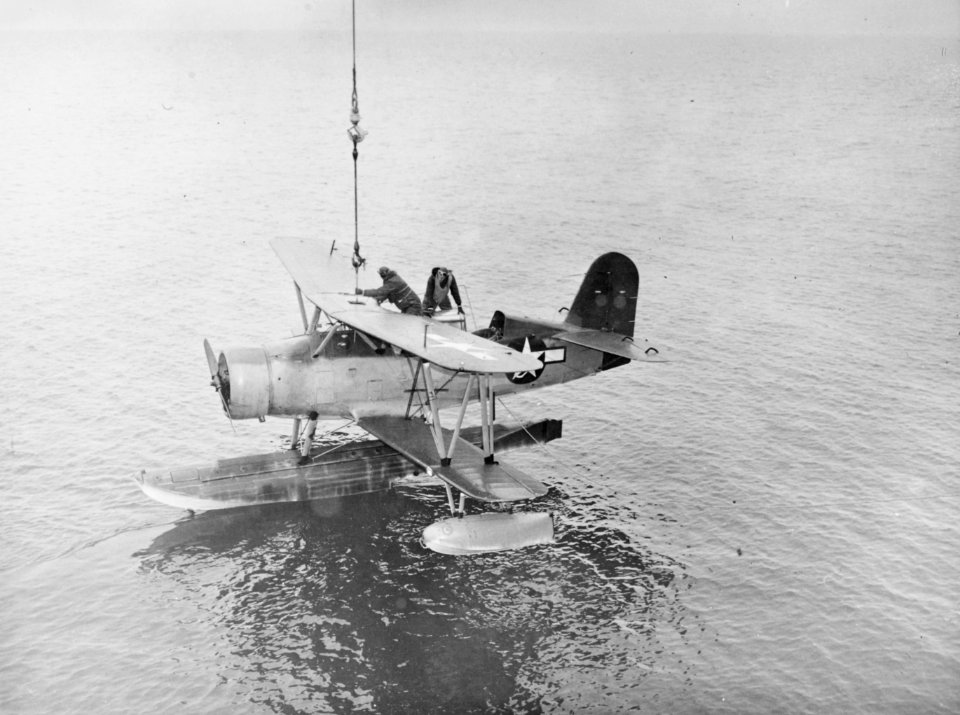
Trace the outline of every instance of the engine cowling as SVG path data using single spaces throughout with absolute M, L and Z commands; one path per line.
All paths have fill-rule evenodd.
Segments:
M 220 354 L 218 362 L 218 372 L 225 408 L 232 419 L 260 418 L 266 416 L 270 403 L 271 382 L 268 358 L 263 348 L 247 347 L 225 348 Z

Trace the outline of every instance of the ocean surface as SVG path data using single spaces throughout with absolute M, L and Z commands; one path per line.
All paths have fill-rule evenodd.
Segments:
M 564 439 L 510 458 L 552 487 L 542 506 L 557 513 L 557 544 L 471 558 L 437 555 L 419 546 L 420 530 L 445 514 L 443 490 L 421 479 L 377 495 L 191 515 L 145 498 L 132 477 L 142 468 L 182 466 L 282 447 L 290 428 L 286 421 L 228 423 L 209 384 L 202 345 L 259 344 L 293 334 L 301 322 L 291 282 L 267 243 L 276 234 L 353 242 L 353 165 L 348 137 L 351 79 L 349 33 L 4 33 L 0 45 L 0 306 L 0 711 L 7 713 L 464 713 L 469 712 L 954 713 L 960 711 L 960 48 L 954 27 L 948 37 L 801 37 L 485 32 L 467 29 L 454 33 L 358 33 L 359 106 L 369 135 L 359 148 L 359 231 L 362 250 L 373 265 L 390 264 L 418 288 L 433 264 L 451 265 L 466 293 L 472 326 L 484 327 L 496 308 L 551 319 L 570 302 L 589 263 L 603 251 L 619 250 L 637 261 L 641 282 L 637 330 L 671 361 L 628 365 L 587 380 L 503 400 L 501 417 L 564 419 Z

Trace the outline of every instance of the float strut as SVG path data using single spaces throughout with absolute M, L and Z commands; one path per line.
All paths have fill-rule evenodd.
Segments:
M 306 463 L 309 459 L 310 452 L 312 448 L 312 442 L 317 426 L 318 412 L 310 412 L 302 443 L 301 450 L 300 464 Z
M 453 494 L 450 485 L 445 483 L 444 485 L 446 492 L 448 501 L 448 505 L 452 514 L 456 514 L 455 504 Z
M 297 449 L 297 442 L 298 442 L 301 424 L 301 419 L 297 417 L 293 419 L 293 424 L 291 438 L 291 449 Z

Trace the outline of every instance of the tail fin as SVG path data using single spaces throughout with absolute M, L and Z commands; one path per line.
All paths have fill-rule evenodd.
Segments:
M 632 260 L 623 254 L 612 252 L 601 256 L 594 261 L 583 280 L 565 321 L 568 325 L 614 333 L 629 337 L 633 337 L 638 291 L 638 271 Z

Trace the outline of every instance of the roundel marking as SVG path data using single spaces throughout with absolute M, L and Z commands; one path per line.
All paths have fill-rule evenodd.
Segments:
M 532 354 L 539 358 L 541 364 L 539 368 L 534 371 L 526 371 L 506 374 L 509 381 L 516 384 L 523 384 L 535 381 L 542 374 L 545 364 L 545 359 L 544 357 L 546 346 L 542 339 L 536 336 L 532 335 L 519 338 L 515 338 L 508 343 L 508 347 L 525 354 Z

